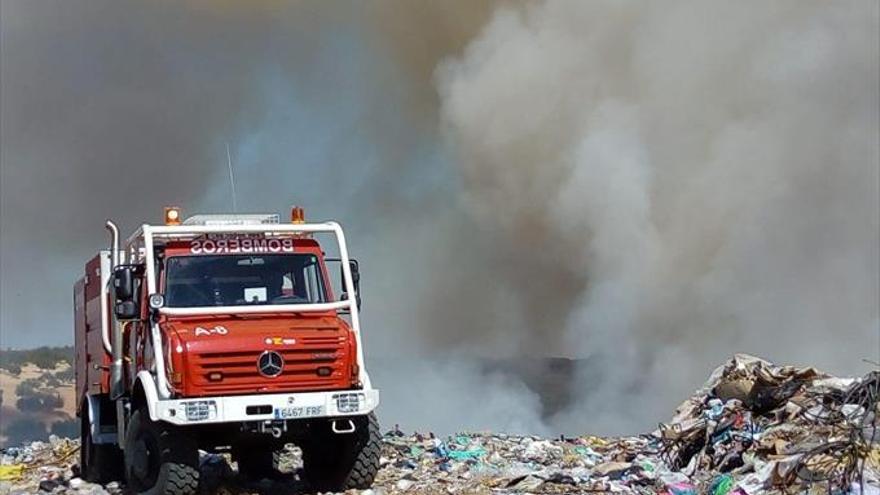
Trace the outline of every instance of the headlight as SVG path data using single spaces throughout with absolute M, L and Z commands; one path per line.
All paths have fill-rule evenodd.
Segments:
M 217 415 L 217 410 L 216 401 L 212 400 L 208 400 L 204 401 L 190 401 L 185 403 L 186 416 L 188 421 L 200 421 L 212 419 L 216 419 Z
M 337 409 L 339 413 L 351 413 L 359 411 L 365 401 L 365 394 L 361 393 L 345 393 L 343 394 L 337 394 L 332 397 L 336 400 Z

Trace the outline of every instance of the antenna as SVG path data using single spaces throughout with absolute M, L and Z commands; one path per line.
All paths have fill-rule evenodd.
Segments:
M 229 148 L 229 144 L 228 141 L 225 143 L 226 147 L 227 163 L 228 167 L 229 177 L 231 188 L 232 201 L 233 213 L 237 213 L 237 206 L 235 184 L 231 156 Z

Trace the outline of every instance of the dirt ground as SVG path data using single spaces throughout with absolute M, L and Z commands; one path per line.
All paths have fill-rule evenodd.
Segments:
M 4 444 L 6 439 L 2 432 L 6 426 L 19 419 L 26 416 L 39 420 L 48 426 L 55 422 L 71 419 L 75 416 L 75 392 L 73 383 L 66 383 L 62 385 L 53 387 L 46 387 L 46 390 L 57 392 L 63 400 L 63 407 L 59 409 L 48 410 L 37 412 L 20 412 L 15 406 L 18 399 L 15 388 L 23 381 L 29 379 L 37 379 L 47 372 L 54 373 L 68 370 L 70 366 L 64 362 L 51 369 L 42 369 L 30 364 L 22 365 L 22 372 L 17 376 L 13 375 L 4 370 L 0 370 L 0 389 L 3 395 L 3 404 L 0 408 L 0 444 Z

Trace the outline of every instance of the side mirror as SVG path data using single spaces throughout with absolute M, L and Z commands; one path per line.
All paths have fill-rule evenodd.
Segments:
M 127 301 L 117 301 L 115 308 L 115 315 L 118 320 L 129 320 L 138 319 L 140 315 L 138 306 L 132 299 Z
M 124 266 L 119 266 L 114 270 L 113 277 L 114 296 L 117 301 L 129 301 L 133 299 L 134 295 L 134 271 L 132 266 L 122 265 Z
M 359 288 L 360 277 L 359 268 L 359 262 L 355 259 L 350 259 L 350 268 L 352 276 L 353 282 L 356 288 Z
M 352 279 L 356 294 L 356 303 L 359 309 L 361 309 L 362 302 L 361 301 L 360 281 L 359 262 L 354 259 L 350 259 L 350 267 Z M 342 287 L 344 291 L 341 295 L 341 299 L 345 300 L 349 298 L 348 290 L 345 284 L 344 273 L 341 266 L 340 269 L 340 276 L 342 280 Z
M 112 277 L 114 304 L 114 311 L 115 315 L 118 320 L 133 320 L 140 318 L 140 306 L 138 298 L 140 283 L 139 275 L 142 273 L 143 265 L 120 265 L 114 268 Z

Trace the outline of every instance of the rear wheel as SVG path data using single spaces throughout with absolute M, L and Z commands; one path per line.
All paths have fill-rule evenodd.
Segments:
M 367 489 L 372 485 L 379 468 L 379 458 L 381 450 L 381 437 L 378 421 L 373 413 L 366 416 L 351 418 L 356 428 L 353 433 L 339 434 L 332 432 L 329 422 L 314 430 L 301 447 L 303 452 L 303 468 L 304 476 L 313 487 L 320 491 L 344 491 L 352 489 Z
M 126 479 L 131 490 L 135 493 L 146 495 L 188 495 L 196 493 L 199 479 L 198 462 L 198 452 L 196 444 L 186 432 L 167 424 L 151 421 L 147 412 L 139 409 L 131 416 L 126 437 L 124 454 Z
M 81 426 L 80 470 L 82 479 L 90 482 L 104 484 L 121 479 L 123 474 L 122 457 L 122 451 L 114 444 L 95 444 L 91 432 L 90 418 L 88 414 L 88 408 L 84 406 L 82 410 Z

